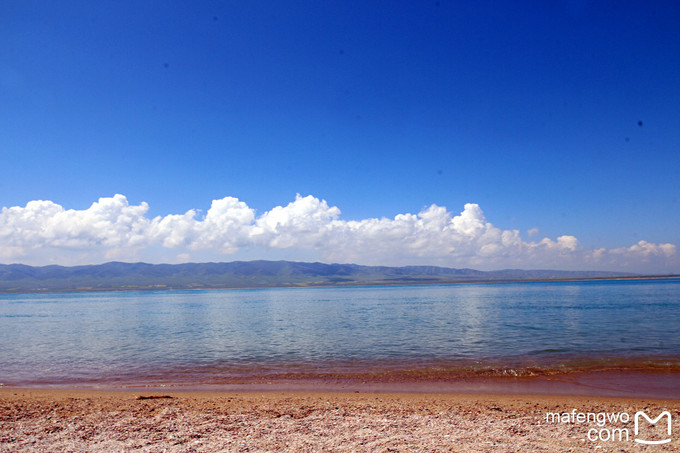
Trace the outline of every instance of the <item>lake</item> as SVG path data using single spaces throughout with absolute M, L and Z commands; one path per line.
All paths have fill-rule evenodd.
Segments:
M 680 279 L 631 280 L 323 288 L 304 288 L 84 293 L 0 294 L 0 383 L 11 386 L 174 384 L 231 382 L 273 376 L 340 374 L 370 370 L 447 370 L 452 373 L 489 375 L 551 372 L 581 367 L 591 369 L 634 366 L 677 371 L 680 360 Z

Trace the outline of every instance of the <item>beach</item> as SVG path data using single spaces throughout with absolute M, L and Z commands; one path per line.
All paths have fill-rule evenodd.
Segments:
M 680 451 L 680 323 L 678 319 L 680 280 L 660 281 L 571 282 L 249 290 L 0 295 L 0 452 L 102 452 L 341 451 L 364 452 L 413 451 L 507 452 L 520 451 Z
M 513 394 L 461 394 L 255 391 L 247 392 L 191 392 L 157 389 L 142 391 L 121 391 L 0 388 L 0 452 L 65 451 L 108 452 L 112 451 L 169 452 L 266 451 L 361 451 L 370 452 L 431 451 L 677 451 L 680 431 L 680 400 Z M 667 410 L 671 414 L 673 437 L 669 444 L 646 446 L 634 441 L 633 415 L 643 410 L 653 418 Z M 550 414 L 629 414 L 628 423 L 580 423 L 551 418 Z M 654 426 L 653 432 L 641 435 L 664 436 L 665 430 Z M 605 442 L 599 438 L 603 429 L 615 437 Z M 628 438 L 617 438 L 621 428 L 625 428 Z

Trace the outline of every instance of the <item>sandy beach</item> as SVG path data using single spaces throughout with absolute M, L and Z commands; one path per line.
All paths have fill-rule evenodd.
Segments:
M 610 283 L 604 284 L 441 287 L 361 288 L 347 290 L 143 293 L 11 297 L 3 306 L 0 378 L 0 452 L 228 452 L 232 451 L 347 452 L 425 452 L 680 451 L 680 372 L 677 312 L 678 283 Z M 640 442 L 665 442 L 649 446 Z
M 222 392 L 57 390 L 0 388 L 0 452 L 36 451 L 91 452 L 129 451 L 154 452 L 282 451 L 364 451 L 368 452 L 417 451 L 427 452 L 440 451 L 678 451 L 680 443 L 680 400 L 531 395 L 302 392 Z M 670 444 L 646 446 L 634 441 L 633 413 L 643 411 L 655 418 L 665 410 L 672 416 L 672 438 Z M 562 422 L 549 419 L 548 413 L 597 413 L 628 414 L 630 420 L 603 424 Z M 657 425 L 641 426 L 641 436 L 651 440 L 665 435 L 665 419 Z M 617 437 L 621 428 L 626 428 L 628 439 Z M 608 434 L 614 433 L 613 440 L 600 440 Z

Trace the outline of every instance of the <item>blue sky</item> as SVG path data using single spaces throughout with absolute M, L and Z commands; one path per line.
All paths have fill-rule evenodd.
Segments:
M 515 267 L 606 268 L 646 272 L 679 272 L 680 202 L 680 6 L 675 2 L 456 2 L 443 0 L 426 2 L 117 2 L 1 2 L 0 16 L 0 206 L 7 207 L 0 216 L 0 262 L 82 264 L 112 259 L 160 262 L 273 258 L 389 264 L 434 264 L 488 268 Z M 213 201 L 236 198 L 253 212 L 235 231 L 231 211 L 210 227 L 205 221 Z M 464 213 L 479 223 L 476 231 L 456 229 L 449 224 Z M 447 210 L 424 228 L 420 216 L 434 204 Z M 195 217 L 178 226 L 173 219 L 192 210 Z M 144 206 L 125 224 L 125 207 Z M 500 240 L 505 231 L 518 232 L 513 239 Z M 403 225 L 395 216 L 415 215 Z M 593 258 L 600 249 L 607 259 Z

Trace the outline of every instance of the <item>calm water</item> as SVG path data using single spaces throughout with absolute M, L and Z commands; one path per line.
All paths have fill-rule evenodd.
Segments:
M 0 295 L 0 382 L 9 385 L 110 382 L 215 381 L 225 377 L 307 369 L 341 368 L 367 364 L 432 366 L 441 364 L 489 367 L 525 365 L 553 366 L 585 359 L 599 361 L 630 358 L 676 363 L 680 362 L 680 279 L 595 282 L 529 283 L 333 288 Z

